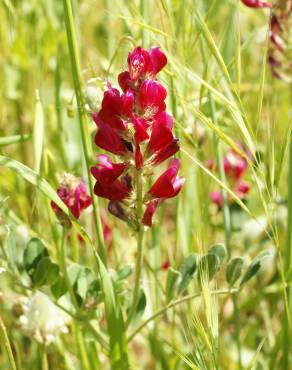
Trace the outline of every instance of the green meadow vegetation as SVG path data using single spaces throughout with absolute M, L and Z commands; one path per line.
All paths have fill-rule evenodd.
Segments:
M 0 5 L 0 299 L 0 370 L 131 370 L 168 370 L 207 369 L 240 370 L 292 369 L 292 66 L 292 5 L 290 0 L 273 1 L 272 8 L 250 8 L 238 0 L 1 0 Z M 153 167 L 144 142 L 141 146 L 145 161 L 139 166 L 137 128 L 131 121 L 119 139 L 127 149 L 126 170 L 136 174 L 131 178 L 124 176 L 120 183 L 132 192 L 129 198 L 108 203 L 114 191 L 103 197 L 95 184 L 102 181 L 90 168 L 96 165 L 98 153 L 109 154 L 114 163 L 122 162 L 120 153 L 114 153 L 115 137 L 110 136 L 108 149 L 104 150 L 105 136 L 98 142 L 94 135 L 104 127 L 91 117 L 105 105 L 104 92 L 112 87 L 119 89 L 118 75 L 129 68 L 133 86 L 138 89 L 138 82 L 131 74 L 135 66 L 127 55 L 140 46 L 147 50 L 157 46 L 167 56 L 167 63 L 156 78 L 167 91 L 166 111 L 173 116 L 174 156 Z M 171 194 L 155 196 L 146 189 L 170 166 L 175 172 L 160 188 L 170 186 Z M 136 110 L 148 120 L 147 131 L 152 130 L 153 106 L 146 107 L 142 114 L 142 100 L 134 90 Z M 74 189 L 73 201 L 60 194 L 63 184 Z M 146 201 L 151 204 L 154 215 L 145 221 Z M 271 14 L 276 14 L 282 22 L 279 29 Z M 108 115 L 115 114 L 116 105 L 110 105 Z M 163 142 L 165 132 L 161 129 L 157 134 Z M 80 180 L 85 188 L 74 191 Z M 180 162 L 179 176 L 173 168 Z M 169 136 L 172 128 L 163 128 Z

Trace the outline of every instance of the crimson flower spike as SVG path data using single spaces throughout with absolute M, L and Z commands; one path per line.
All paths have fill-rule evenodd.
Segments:
M 105 91 L 100 110 L 91 115 L 97 126 L 95 141 L 96 145 L 107 152 L 116 155 L 119 160 L 115 164 L 109 155 L 103 154 L 97 156 L 97 165 L 90 170 L 96 180 L 94 191 L 96 195 L 109 200 L 108 210 L 115 216 L 126 222 L 137 231 L 142 224 L 150 227 L 156 210 L 164 200 L 176 196 L 180 191 L 185 180 L 181 177 L 177 178 L 180 163 L 178 159 L 171 160 L 166 170 L 158 178 L 148 191 L 143 189 L 140 198 L 143 204 L 139 208 L 137 204 L 138 178 L 140 178 L 140 184 L 148 183 L 154 168 L 174 155 L 179 149 L 179 143 L 173 132 L 173 117 L 166 112 L 165 100 L 167 96 L 167 91 L 156 79 L 157 75 L 167 63 L 166 55 L 156 46 L 149 51 L 137 46 L 128 56 L 128 70 L 119 74 L 118 79 L 122 92 L 108 84 L 108 89 Z

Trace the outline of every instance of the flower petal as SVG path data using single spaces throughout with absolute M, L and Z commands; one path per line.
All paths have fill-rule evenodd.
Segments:
M 128 197 L 129 195 L 130 190 L 125 184 L 125 183 L 119 180 L 117 180 L 110 184 L 105 184 L 97 181 L 94 187 L 94 193 L 99 196 L 107 199 L 112 200 L 120 201 Z
M 129 53 L 128 58 L 129 73 L 132 80 L 136 80 L 145 75 L 148 70 L 149 66 L 150 60 L 149 52 L 142 48 L 140 47 L 136 47 L 132 53 Z
M 120 86 L 123 91 L 124 92 L 131 87 L 131 80 L 130 73 L 128 71 L 124 71 L 118 75 L 118 81 Z
M 151 67 L 151 72 L 155 75 L 161 71 L 167 63 L 167 58 L 165 54 L 161 51 L 159 47 L 155 47 L 153 48 L 152 48 L 149 54 L 150 55 Z
M 118 135 L 116 131 L 106 123 L 99 119 L 98 122 L 98 131 L 95 137 L 95 141 L 96 145 L 105 150 L 118 155 L 123 155 L 127 154 L 128 151 L 126 145 Z
M 155 80 L 145 80 L 141 85 L 138 97 L 138 101 L 140 108 L 144 110 L 148 109 L 151 110 L 155 110 L 155 114 L 158 111 L 162 111 L 166 108 L 164 101 L 167 95 L 166 89 L 160 84 Z
M 151 154 L 161 149 L 162 149 L 168 145 L 173 142 L 174 138 L 172 131 L 172 123 L 173 121 L 171 116 L 164 112 L 163 112 L 156 116 L 153 124 L 150 139 L 147 148 L 147 153 Z
M 98 160 L 98 162 L 95 167 L 91 167 L 91 172 L 97 181 L 109 184 L 110 183 L 114 182 L 124 171 L 127 167 L 127 163 L 114 163 L 113 165 L 112 160 L 106 155 L 102 154 L 97 156 Z
M 161 176 L 157 179 L 148 192 L 153 198 L 170 198 L 175 196 L 180 190 L 183 184 L 182 178 L 175 180 L 180 166 L 180 162 L 178 159 L 174 159 L 170 162 L 169 166 Z
M 146 209 L 143 216 L 142 221 L 142 223 L 146 226 L 152 227 L 152 219 L 154 214 L 155 214 L 157 207 L 157 202 L 151 201 L 147 203 Z
M 146 120 L 143 118 L 137 118 L 137 117 L 133 115 L 131 119 L 131 121 L 133 125 L 135 130 L 134 139 L 136 144 L 139 144 L 143 142 L 149 138 L 149 136 L 147 132 L 148 125 Z
M 171 156 L 178 152 L 179 148 L 179 140 L 177 139 L 173 139 L 173 141 L 163 148 L 155 153 L 155 154 L 151 160 L 151 162 L 153 165 L 157 165 L 163 162 Z

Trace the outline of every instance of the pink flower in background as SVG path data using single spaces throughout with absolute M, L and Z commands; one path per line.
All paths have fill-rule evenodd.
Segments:
M 177 178 L 180 163 L 178 159 L 172 160 L 168 167 L 149 189 L 143 190 L 143 217 L 136 214 L 135 193 L 137 173 L 145 178 L 144 183 L 151 174 L 154 168 L 174 155 L 179 149 L 179 143 L 173 132 L 173 117 L 166 112 L 165 100 L 167 96 L 167 90 L 156 80 L 156 76 L 168 62 L 164 53 L 158 48 L 153 48 L 149 51 L 137 46 L 128 56 L 128 70 L 119 74 L 118 81 L 123 93 L 108 84 L 108 89 L 104 94 L 100 111 L 93 113 L 92 117 L 97 126 L 97 132 L 95 138 L 95 144 L 100 148 L 115 155 L 120 159 L 116 163 L 106 154 L 99 155 L 97 165 L 90 170 L 96 180 L 94 191 L 96 195 L 110 200 L 108 208 L 113 215 L 127 222 L 136 229 L 142 223 L 147 226 L 152 226 L 152 218 L 158 206 L 166 199 L 176 196 L 182 188 L 184 181 L 182 177 Z
M 244 181 L 243 178 L 248 168 L 247 160 L 238 153 L 232 149 L 228 151 L 223 159 L 223 166 L 226 178 L 230 185 L 232 190 L 240 199 L 244 199 L 249 191 L 250 188 L 249 184 Z M 220 191 L 212 191 L 210 194 L 210 198 L 212 202 L 218 206 L 218 208 L 222 208 L 222 199 Z M 217 165 L 215 165 L 212 159 L 207 160 L 207 166 L 210 171 L 217 170 Z
M 90 196 L 87 192 L 86 186 L 84 182 L 79 178 L 77 178 L 70 174 L 65 174 L 63 178 L 57 191 L 57 193 L 61 200 L 64 202 L 76 219 L 80 217 L 81 212 L 87 208 L 92 204 L 92 200 Z M 51 202 L 52 209 L 60 219 L 66 218 L 67 217 L 59 207 L 53 202 Z
M 268 57 L 268 61 L 273 76 L 285 82 L 291 83 L 292 79 L 291 45 L 292 41 L 291 37 L 292 21 L 292 0 L 280 0 L 276 1 L 274 7 L 271 2 L 256 0 L 240 0 L 247 6 L 253 8 L 271 8 L 270 27 L 270 40 Z
M 233 150 L 230 150 L 226 155 L 223 160 L 224 172 L 225 172 L 227 176 L 236 181 L 240 179 L 246 170 L 247 168 L 247 163 L 245 159 L 239 154 Z
M 161 264 L 161 269 L 164 270 L 168 270 L 171 265 L 169 259 L 165 259 Z
M 292 72 L 291 49 L 292 39 L 291 35 L 292 23 L 292 0 L 287 0 L 285 1 L 278 1 L 272 9 L 270 24 L 270 39 L 268 60 L 271 70 L 273 76 L 283 81 L 290 83 L 292 82 Z
M 270 2 L 258 0 L 241 0 L 243 4 L 244 4 L 249 7 L 254 8 L 271 8 L 272 6 L 272 4 Z

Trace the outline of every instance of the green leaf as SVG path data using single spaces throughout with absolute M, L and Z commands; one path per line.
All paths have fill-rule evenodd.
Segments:
M 170 266 L 167 273 L 166 290 L 166 300 L 168 304 L 173 297 L 173 295 L 175 291 L 175 286 L 180 275 L 179 271 L 176 270 L 171 267 Z
M 127 278 L 131 275 L 133 271 L 133 267 L 132 264 L 128 264 L 124 266 L 119 270 L 118 269 L 117 276 L 117 280 L 123 280 Z
M 67 292 L 67 285 L 65 280 L 64 277 L 60 276 L 59 276 L 55 283 L 51 286 L 51 291 L 55 299 L 59 299 L 62 296 Z
M 80 265 L 76 263 L 74 263 L 69 266 L 67 270 L 68 272 L 68 276 L 74 292 L 80 303 L 81 303 L 86 299 L 88 291 L 90 284 L 94 281 L 95 277 L 95 276 L 92 270 L 87 267 Z
M 92 297 L 99 301 L 101 294 L 101 283 L 99 279 L 94 279 L 90 284 L 88 288 L 87 295 L 87 297 Z
M 77 280 L 76 284 L 76 288 L 74 289 L 79 296 L 84 300 L 86 299 L 88 291 L 89 288 L 91 283 L 93 282 L 95 277 L 93 271 L 88 268 L 84 267 L 81 271 Z
M 203 256 L 199 262 L 198 267 L 198 277 L 201 284 L 207 277 L 207 280 L 211 280 L 218 271 L 220 268 L 220 261 L 218 256 L 214 254 L 208 253 L 207 254 Z
M 270 251 L 272 250 L 264 250 L 266 251 L 262 251 L 258 256 L 257 255 L 254 259 L 250 264 L 247 269 L 240 283 L 240 287 L 241 287 L 253 277 L 254 277 L 261 267 L 262 263 L 264 259 L 270 257 L 272 252 Z
M 226 256 L 226 249 L 224 245 L 222 244 L 215 244 L 209 248 L 207 253 L 210 254 L 214 254 L 218 257 L 220 265 L 220 268 L 223 263 Z
M 59 275 L 59 268 L 57 264 L 53 263 L 49 257 L 43 257 L 37 264 L 36 268 L 33 272 L 31 277 L 32 281 L 35 286 L 50 285 L 54 284 L 57 279 L 58 279 Z
M 233 286 L 240 277 L 243 269 L 244 263 L 245 262 L 243 258 L 239 257 L 235 257 L 231 259 L 230 259 L 227 265 L 226 272 L 226 279 L 230 286 Z
M 48 256 L 48 251 L 46 247 L 42 241 L 40 239 L 36 238 L 32 238 L 28 243 L 24 251 L 23 258 L 23 264 L 25 269 L 28 273 L 31 276 L 39 261 L 44 257 Z
M 180 269 L 180 276 L 177 287 L 177 293 L 180 294 L 185 290 L 192 279 L 197 267 L 197 256 L 196 254 L 192 254 L 186 258 L 182 265 Z
M 146 306 L 146 296 L 144 290 L 141 288 L 140 290 L 138 303 L 137 306 L 135 315 L 133 319 L 133 322 L 138 321 L 142 316 L 145 310 Z

